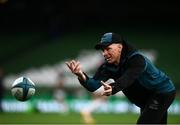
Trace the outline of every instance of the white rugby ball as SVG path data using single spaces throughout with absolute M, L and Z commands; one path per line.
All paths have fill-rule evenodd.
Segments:
M 35 85 L 30 78 L 24 77 L 20 77 L 18 78 L 13 82 L 11 90 L 12 95 L 18 100 L 21 101 L 26 101 L 30 99 L 35 93 Z

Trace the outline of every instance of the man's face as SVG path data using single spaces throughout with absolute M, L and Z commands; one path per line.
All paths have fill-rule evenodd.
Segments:
M 118 65 L 120 60 L 121 52 L 123 47 L 122 44 L 117 44 L 115 43 L 110 45 L 106 47 L 105 46 L 102 50 L 102 53 L 104 57 L 108 63 Z

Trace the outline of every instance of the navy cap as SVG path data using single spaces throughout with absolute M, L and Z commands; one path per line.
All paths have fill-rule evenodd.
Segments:
M 119 35 L 115 33 L 109 32 L 111 33 L 105 33 L 102 37 L 100 43 L 99 43 L 95 45 L 95 49 L 97 49 L 98 50 L 104 48 L 102 47 L 106 47 L 114 43 L 122 43 L 124 41 L 122 37 Z

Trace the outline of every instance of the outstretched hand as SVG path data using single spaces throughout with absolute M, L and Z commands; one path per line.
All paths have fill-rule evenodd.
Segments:
M 72 60 L 68 62 L 65 62 L 68 67 L 71 71 L 71 72 L 80 78 L 80 79 L 85 80 L 86 79 L 85 75 L 84 75 L 79 61 Z
M 77 75 L 81 73 L 82 72 L 80 62 L 74 60 L 70 60 L 72 61 L 66 62 L 66 64 L 71 71 L 72 73 Z
M 105 82 L 101 81 L 102 86 L 103 84 L 104 89 L 104 93 L 101 95 L 106 96 L 110 96 L 112 93 L 112 87 L 108 84 Z

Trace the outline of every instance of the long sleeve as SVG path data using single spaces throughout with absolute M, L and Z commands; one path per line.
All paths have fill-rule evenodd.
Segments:
M 102 86 L 101 84 L 101 80 L 104 81 L 106 81 L 109 77 L 106 71 L 104 71 L 104 65 L 101 65 L 97 70 L 94 76 L 93 77 L 89 77 L 86 73 L 84 73 L 86 77 L 86 81 L 82 81 L 79 79 L 80 84 L 89 91 L 92 92 L 94 92 Z
M 136 55 L 134 56 L 128 60 L 126 69 L 124 73 L 120 78 L 116 79 L 116 81 L 115 82 L 111 84 L 112 88 L 112 94 L 114 94 L 126 88 L 132 84 L 133 84 L 133 83 L 140 75 L 144 70 L 145 68 L 145 60 L 143 56 L 141 55 Z
M 87 80 L 85 82 L 80 80 L 79 81 L 82 86 L 88 90 L 88 91 L 93 92 L 99 88 L 101 86 L 100 81 L 96 80 L 92 78 L 87 77 Z

